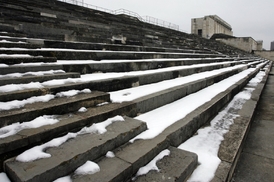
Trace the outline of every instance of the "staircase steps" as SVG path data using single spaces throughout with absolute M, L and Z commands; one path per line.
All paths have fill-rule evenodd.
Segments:
M 104 102 L 109 102 L 109 94 L 104 93 L 95 91 L 91 92 L 93 93 L 84 93 L 73 96 L 68 98 L 66 97 L 55 98 L 46 102 L 36 102 L 31 104 L 27 104 L 22 108 L 19 109 L 5 110 L 0 111 L 0 121 L 1 119 L 0 126 L 2 127 L 13 123 L 20 122 L 24 117 L 24 120 L 32 120 L 39 116 L 51 114 L 63 114 L 72 112 L 77 111 L 82 107 L 91 107 Z
M 54 57 L 48 57 L 36 56 L 28 57 L 22 56 L 22 57 L 14 55 L 14 57 L 11 56 L 13 55 L 8 55 L 10 56 L 4 56 L 0 57 L 0 63 L 10 65 L 24 63 L 36 63 L 34 62 L 38 63 L 42 62 L 47 63 L 53 63 L 57 61 L 58 60 Z
M 6 85 L 9 84 L 21 84 L 33 82 L 43 82 L 55 79 L 59 79 L 76 78 L 80 78 L 80 74 L 78 73 L 55 73 L 55 74 L 39 76 L 25 76 L 17 78 L 12 77 L 8 78 L 0 78 L 0 86 Z
M 77 168 L 89 160 L 95 160 L 95 159 L 105 155 L 109 151 L 113 150 L 114 148 L 123 144 L 146 129 L 145 123 L 126 117 L 124 122 L 115 122 L 106 128 L 108 131 L 103 134 L 88 134 L 77 136 L 77 137 L 66 142 L 59 147 L 55 148 L 49 148 L 46 152 L 51 154 L 50 158 L 36 160 L 31 162 L 18 162 L 14 158 L 9 160 L 5 162 L 5 168 L 10 174 L 10 178 L 15 181 L 51 181 L 59 177 L 61 177 L 75 170 L 75 166 Z

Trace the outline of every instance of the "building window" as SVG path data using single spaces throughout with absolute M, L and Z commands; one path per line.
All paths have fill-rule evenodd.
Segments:
M 202 29 L 198 29 L 198 35 L 201 36 L 202 36 Z

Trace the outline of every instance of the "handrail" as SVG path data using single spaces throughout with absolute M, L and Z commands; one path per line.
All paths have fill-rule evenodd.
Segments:
M 125 9 L 111 10 L 104 8 L 84 3 L 84 0 L 81 1 L 77 0 L 57 0 L 63 2 L 73 4 L 75 5 L 84 7 L 101 11 L 115 15 L 122 14 L 128 15 L 134 17 L 143 22 L 167 28 L 179 31 L 183 31 L 180 29 L 179 30 L 179 25 L 174 24 L 166 21 L 162 20 L 149 16 L 145 16 L 141 17 L 139 14 Z

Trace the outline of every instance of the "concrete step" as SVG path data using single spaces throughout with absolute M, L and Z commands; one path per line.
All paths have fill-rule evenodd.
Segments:
M 95 91 L 91 93 L 84 94 L 80 94 L 70 97 L 65 97 L 55 98 L 47 102 L 37 102 L 32 104 L 28 104 L 24 106 L 25 107 L 19 109 L 5 110 L 0 111 L 0 127 L 8 125 L 14 123 L 18 122 L 22 122 L 22 120 L 32 120 L 39 116 L 46 115 L 63 114 L 77 111 L 82 107 L 91 107 L 104 102 L 108 102 L 110 101 L 109 96 L 109 94 L 101 92 Z
M 173 102 L 186 96 L 196 92 L 209 86 L 214 84 L 242 71 L 242 70 L 247 68 L 240 68 L 228 71 L 206 78 L 199 79 L 182 85 L 171 88 L 148 95 L 145 96 L 134 100 L 135 101 L 137 105 L 137 109 L 139 113 L 144 113 L 152 110 L 162 106 Z
M 40 62 L 47 63 L 52 63 L 57 61 L 58 60 L 54 57 L 44 57 L 40 56 L 26 57 L 22 56 L 24 57 L 10 55 L 8 56 L 4 56 L 0 57 L 0 63 L 10 65 L 24 63 L 36 63 Z
M 0 51 L 4 54 L 29 54 L 34 56 L 38 56 L 41 55 L 45 57 L 55 56 L 58 60 L 76 60 L 74 59 L 81 60 L 101 60 L 105 59 L 109 60 L 126 59 L 144 59 L 167 58 L 213 58 L 226 57 L 226 55 L 218 54 L 206 54 L 194 53 L 196 54 L 188 53 L 178 53 L 156 52 L 143 52 L 137 51 L 139 52 L 125 51 L 103 51 L 93 50 L 95 51 L 89 50 L 79 50 L 67 49 L 68 50 L 61 49 L 40 49 L 42 50 L 36 49 L 24 49 L 26 50 L 20 49 L 14 49 L 10 48 L 10 49 L 6 48 L 8 49 L 3 49 Z
M 54 79 L 59 79 L 76 78 L 80 78 L 80 74 L 78 73 L 55 73 L 55 74 L 39 76 L 26 76 L 14 78 L 15 77 L 5 78 L 0 78 L 0 86 L 10 84 L 21 84 L 33 82 L 42 82 Z
M 74 132 L 79 130 L 85 126 L 90 126 L 91 124 L 100 122 L 117 115 L 125 115 L 131 117 L 133 117 L 137 115 L 134 103 L 130 102 L 118 104 L 113 103 L 87 108 L 87 112 L 76 112 L 63 115 L 58 115 L 57 118 L 59 121 L 58 123 L 37 128 L 27 129 L 21 130 L 16 134 L 0 139 L 0 159 L 1 163 L 5 160 L 13 157 L 20 154 L 25 150 L 35 146 L 39 144 L 44 143 L 55 138 L 66 134 L 69 132 Z M 22 120 L 23 123 L 27 121 Z
M 14 65 L 6 67 L 0 67 L 0 73 L 4 75 L 7 74 L 14 73 L 18 73 L 35 72 L 41 71 L 58 70 L 63 70 L 63 66 L 62 65 L 58 65 L 50 64 L 45 63 L 45 64 L 36 65 L 30 66 L 32 65 Z
M 229 61 L 233 61 L 235 59 L 231 58 L 224 58 L 202 59 L 196 59 L 194 58 L 189 60 L 183 59 L 159 59 L 145 60 L 141 61 L 141 60 L 136 61 L 132 60 L 122 60 L 118 62 L 116 61 L 102 62 L 94 63 L 96 62 L 84 64 L 86 63 L 83 63 L 79 64 L 75 63 L 67 64 L 63 64 L 64 70 L 68 72 L 79 72 L 83 74 L 98 72 L 123 72 L 136 71 L 149 70 L 176 66 L 191 65 L 198 64 L 213 63 Z M 244 63 L 241 61 L 237 62 L 234 63 L 237 64 Z M 243 61 L 245 62 L 247 62 L 252 61 L 250 60 L 249 61 Z
M 242 108 L 238 110 L 236 114 L 240 116 L 234 119 L 233 125 L 231 125 L 229 131 L 224 135 L 224 139 L 221 144 L 218 152 L 218 156 L 221 160 L 221 163 L 216 171 L 215 176 L 212 180 L 213 182 L 226 181 L 231 181 L 233 174 L 241 153 L 251 126 L 254 117 L 255 111 L 258 106 L 259 101 L 263 90 L 266 84 L 269 74 L 271 68 L 273 63 L 271 62 L 269 67 L 266 70 L 266 74 L 261 82 L 255 87 L 251 85 L 247 87 L 254 89 L 251 96 L 251 99 L 246 101 Z
M 201 50 L 181 49 L 177 49 L 158 47 L 134 46 L 134 45 L 131 46 L 127 45 L 107 44 L 93 43 L 83 42 L 68 42 L 62 41 L 48 40 L 44 40 L 44 47 L 47 48 L 58 48 L 73 49 L 92 50 L 102 50 L 121 51 L 134 51 L 153 52 L 164 52 L 193 53 L 212 53 L 210 52 L 205 50 Z
M 135 181 L 139 182 L 144 181 L 150 182 L 153 181 L 184 181 L 190 175 L 197 165 L 197 156 L 196 154 L 185 151 L 172 147 L 168 147 L 170 154 L 157 162 L 157 166 L 160 171 L 151 171 L 147 174 L 143 176 L 138 177 Z M 132 166 L 128 163 L 117 157 L 109 158 L 105 157 L 97 163 L 100 167 L 100 171 L 92 175 L 75 175 L 71 178 L 73 182 L 84 182 L 88 181 L 93 182 L 97 181 L 104 182 L 112 181 L 113 182 L 118 182 L 125 181 L 127 174 L 132 174 Z
M 0 47 L 3 48 L 27 48 L 31 49 L 40 48 L 42 47 L 39 45 L 32 44 L 26 43 L 10 42 L 0 42 Z
M 11 179 L 15 181 L 40 181 L 52 181 L 58 178 L 66 175 L 71 173 L 78 167 L 82 165 L 89 160 L 94 160 L 105 155 L 109 151 L 113 150 L 114 148 L 123 144 L 146 129 L 146 124 L 137 120 L 126 117 L 124 122 L 115 122 L 108 126 L 107 129 L 108 131 L 102 134 L 91 134 L 79 135 L 75 138 L 68 141 L 64 143 L 59 147 L 53 148 L 49 148 L 46 152 L 51 154 L 50 158 L 41 159 L 30 162 L 18 162 L 15 158 L 5 161 L 5 170 L 8 174 Z
M 169 147 L 170 154 L 157 162 L 156 164 L 159 170 L 160 171 L 156 171 L 154 170 L 150 171 L 145 175 L 139 176 L 136 181 L 137 182 L 143 182 L 160 181 L 181 182 L 186 181 L 188 178 L 192 173 L 197 166 L 198 164 L 198 157 L 196 154 L 186 151 L 178 149 L 173 147 Z
M 156 73 L 140 75 L 138 76 L 128 76 L 119 78 L 111 79 L 107 79 L 94 81 L 90 81 L 83 83 L 74 83 L 64 84 L 61 86 L 57 85 L 55 86 L 45 87 L 41 89 L 27 89 L 19 91 L 0 93 L 0 101 L 18 100 L 22 100 L 27 98 L 31 96 L 36 96 L 43 95 L 47 93 L 55 93 L 67 90 L 76 89 L 83 89 L 88 88 L 92 89 L 106 92 L 119 90 L 133 87 L 134 86 L 143 85 L 157 82 L 176 78 L 180 76 L 184 76 L 205 71 L 210 71 L 216 69 L 235 65 L 233 63 L 229 64 L 204 66 L 188 69 L 184 69 L 173 71 L 168 71 Z M 207 62 L 207 60 L 201 60 L 201 62 Z M 243 62 L 235 62 L 235 64 L 239 64 Z M 184 64 L 192 64 L 187 62 Z M 194 59 L 193 61 L 195 64 L 196 62 Z

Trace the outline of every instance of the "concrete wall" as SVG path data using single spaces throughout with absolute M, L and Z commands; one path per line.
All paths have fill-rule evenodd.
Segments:
M 226 44 L 240 49 L 250 53 L 256 50 L 262 50 L 262 43 L 260 40 L 259 42 L 255 41 L 252 37 L 237 37 L 233 38 L 217 39 L 215 40 L 222 42 Z
M 256 51 L 254 52 L 256 56 L 257 55 L 264 58 L 269 60 L 274 61 L 274 51 Z
M 194 34 L 199 35 L 199 30 L 202 31 L 202 37 L 207 38 L 209 39 L 213 34 L 220 33 L 228 35 L 233 35 L 232 29 L 230 25 L 226 22 L 216 15 L 209 15 L 211 16 L 206 16 L 202 18 L 195 18 L 191 20 L 191 33 Z

